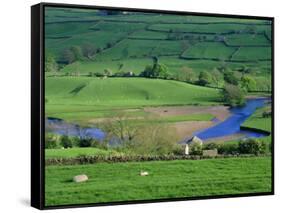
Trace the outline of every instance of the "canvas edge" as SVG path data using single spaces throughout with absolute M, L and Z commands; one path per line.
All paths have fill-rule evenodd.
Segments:
M 31 6 L 31 71 L 31 121 L 31 206 L 32 206 L 38 209 L 57 209 L 85 207 L 119 205 L 134 204 L 139 204 L 163 202 L 185 201 L 210 199 L 229 198 L 248 197 L 255 196 L 274 195 L 275 180 L 274 175 L 274 110 L 274 29 L 274 17 L 226 14 L 179 11 L 133 8 L 117 7 L 86 5 L 55 3 L 50 3 L 44 2 Z M 168 14 L 187 15 L 204 16 L 217 17 L 232 18 L 251 19 L 268 20 L 272 22 L 272 105 L 272 177 L 272 187 L 270 192 L 251 193 L 208 196 L 187 197 L 162 199 L 140 200 L 99 203 L 76 204 L 52 206 L 45 206 L 45 169 L 44 158 L 45 154 L 44 149 L 44 118 L 44 95 L 45 91 L 44 84 L 44 34 L 44 7 L 63 7 L 70 8 L 93 9 L 122 10 L 141 12 L 162 13 Z M 39 92 L 32 88 L 40 88 Z M 34 18 L 36 17 L 41 17 L 35 21 Z M 39 68 L 40 73 L 37 72 Z M 40 48 L 38 50 L 38 44 Z

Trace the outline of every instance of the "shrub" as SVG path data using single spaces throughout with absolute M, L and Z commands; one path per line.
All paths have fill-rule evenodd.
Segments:
M 190 145 L 190 155 L 202 155 L 203 147 L 200 143 L 194 143 Z
M 64 135 L 63 135 L 60 140 L 60 145 L 65 148 L 71 148 L 73 145 L 71 140 L 68 136 Z
M 249 138 L 250 139 L 244 140 L 239 142 L 239 148 L 238 148 L 240 153 L 243 154 L 253 154 L 257 155 L 260 154 L 264 154 L 266 151 L 266 144 L 262 141 L 258 141 L 257 139 Z
M 99 77 L 104 77 L 104 74 L 99 72 L 96 72 L 95 71 L 94 76 Z
M 47 134 L 45 137 L 45 148 L 47 149 L 51 149 L 58 148 L 58 137 L 55 137 L 57 136 L 51 134 Z
M 178 145 L 178 144 L 174 146 L 172 152 L 174 155 L 184 155 L 184 147 L 182 145 Z
M 226 144 L 222 144 L 218 145 L 217 150 L 218 148 L 218 152 L 219 154 L 230 155 L 234 155 L 239 154 L 238 145 L 236 144 L 230 144 L 224 143 Z
M 79 147 L 91 147 L 92 143 L 92 139 L 90 138 L 83 138 L 79 140 L 78 143 Z
M 206 150 L 218 149 L 219 145 L 215 143 L 207 143 L 209 144 L 204 144 L 203 149 Z

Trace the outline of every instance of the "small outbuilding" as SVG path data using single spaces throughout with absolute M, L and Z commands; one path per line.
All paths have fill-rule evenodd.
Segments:
M 197 136 L 193 136 L 193 137 L 186 141 L 185 146 L 185 155 L 189 155 L 190 147 L 191 145 L 197 143 L 201 145 L 203 145 L 203 141 L 198 137 Z

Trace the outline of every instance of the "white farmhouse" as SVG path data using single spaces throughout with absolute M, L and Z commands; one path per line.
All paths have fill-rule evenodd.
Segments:
M 189 155 L 190 148 L 190 144 L 191 145 L 195 143 L 199 143 L 201 146 L 203 143 L 203 142 L 199 137 L 195 136 L 194 136 L 188 140 L 185 145 L 185 155 Z

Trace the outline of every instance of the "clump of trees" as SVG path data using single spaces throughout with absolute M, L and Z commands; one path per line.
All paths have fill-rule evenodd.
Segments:
M 234 72 L 230 70 L 226 70 L 224 73 L 224 81 L 229 84 L 236 85 L 236 87 L 239 83 L 239 78 L 236 76 L 235 76 Z
M 146 125 L 138 125 L 134 122 L 124 113 L 120 113 L 113 119 L 109 119 L 99 126 L 107 133 L 105 141 L 115 141 L 118 145 L 118 150 L 127 153 L 145 155 L 162 155 L 169 154 L 179 151 L 176 142 L 180 141 L 176 133 L 174 128 L 163 123 L 155 123 L 153 118 L 145 118 Z
M 221 92 L 223 100 L 223 101 L 231 106 L 240 106 L 245 104 L 245 93 L 239 86 L 231 84 L 225 84 L 225 85 L 222 91 Z
M 197 84 L 202 86 L 206 86 L 206 85 L 211 83 L 211 77 L 210 73 L 205 71 L 201 71 L 199 74 Z
M 97 53 L 97 49 L 94 44 L 90 43 L 84 43 L 81 47 L 81 49 L 83 56 L 89 59 L 93 59 L 91 58 Z
M 98 49 L 96 48 L 94 44 L 89 43 L 85 43 L 80 46 L 76 45 L 75 46 L 71 46 L 68 48 L 64 49 L 61 55 L 60 61 L 61 61 L 67 64 L 70 64 L 76 61 L 82 60 L 86 58 L 88 59 L 92 59 L 95 54 L 96 54 Z
M 243 75 L 241 78 L 241 89 L 242 87 L 245 91 L 249 92 L 250 91 L 255 91 L 256 89 L 256 81 L 254 79 L 249 76 Z
M 250 139 L 240 141 L 238 145 L 238 147 L 239 153 L 244 154 L 254 154 L 256 155 L 261 154 L 265 154 L 266 152 L 266 144 L 262 141 L 256 140 L 258 139 L 248 138 Z
M 194 83 L 196 78 L 196 76 L 193 70 L 194 69 L 192 69 L 188 67 L 184 66 L 185 67 L 182 67 L 181 71 L 177 74 L 177 78 L 176 78 L 177 80 L 186 82 L 190 83 Z
M 166 65 L 159 63 L 159 61 L 157 57 L 153 57 L 153 64 L 151 65 L 146 66 L 143 72 L 141 72 L 139 76 L 141 77 L 154 78 L 162 78 L 166 79 L 169 75 L 168 69 Z

